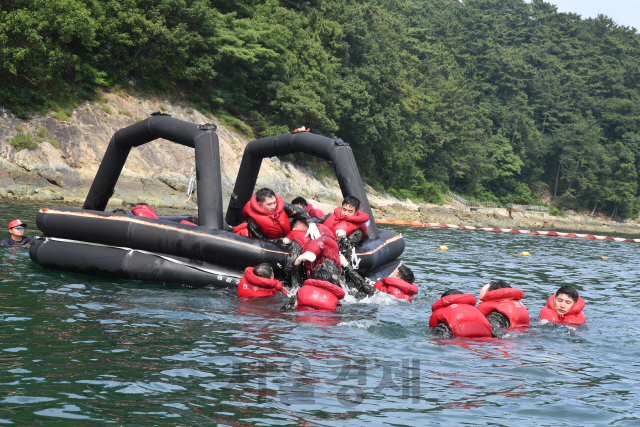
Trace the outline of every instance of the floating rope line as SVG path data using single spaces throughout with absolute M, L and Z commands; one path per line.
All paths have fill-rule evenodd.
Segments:
M 494 228 L 478 228 L 471 226 L 462 226 L 450 224 L 438 223 L 425 223 L 416 221 L 398 220 L 376 219 L 376 224 L 384 224 L 404 226 L 440 228 L 445 228 L 463 230 L 494 232 L 548 236 L 558 237 L 577 238 L 596 240 L 601 240 L 621 242 L 640 243 L 640 239 L 616 238 L 617 237 L 602 236 L 590 234 L 567 233 L 563 232 L 549 231 L 539 231 L 512 229 Z

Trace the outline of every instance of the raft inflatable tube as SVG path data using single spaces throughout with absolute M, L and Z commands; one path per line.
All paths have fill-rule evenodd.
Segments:
M 240 223 L 233 219 L 242 209 L 253 193 L 262 158 L 302 151 L 332 161 L 343 193 L 354 195 L 362 201 L 362 210 L 368 213 L 371 219 L 367 235 L 356 251 L 361 260 L 359 270 L 362 274 L 387 275 L 404 250 L 404 241 L 401 235 L 391 231 L 378 231 L 350 147 L 341 141 L 307 133 L 300 135 L 293 133 L 252 141 L 247 145 L 227 214 L 227 224 L 223 218 L 220 164 L 218 138 L 213 125 L 197 125 L 172 118 L 168 115 L 155 113 L 152 117 L 116 132 L 110 142 L 82 209 L 63 207 L 41 208 L 36 218 L 36 224 L 44 235 L 37 238 L 30 247 L 30 258 L 42 267 L 116 278 L 180 284 L 196 287 L 237 287 L 245 268 L 267 262 L 272 266 L 277 278 L 282 277 L 287 254 L 286 248 L 231 232 Z M 157 218 L 116 214 L 104 212 L 131 149 L 158 138 L 163 138 L 195 149 L 199 225 L 179 223 L 187 216 L 161 216 Z

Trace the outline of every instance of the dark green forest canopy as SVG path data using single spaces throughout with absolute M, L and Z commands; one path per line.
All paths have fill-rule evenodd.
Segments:
M 22 117 L 66 100 L 92 99 L 96 91 L 116 86 L 157 93 L 176 91 L 188 94 L 188 102 L 202 110 L 224 110 L 251 123 L 259 136 L 280 133 L 304 125 L 323 135 L 339 136 L 352 145 L 362 174 L 373 184 L 383 186 L 399 196 L 435 200 L 446 188 L 474 198 L 510 203 L 534 203 L 548 194 L 561 208 L 597 209 L 632 217 L 640 207 L 638 187 L 640 160 L 640 39 L 635 29 L 619 26 L 608 18 L 582 19 L 576 14 L 558 13 L 555 7 L 542 1 L 504 0 L 313 0 L 0 0 L 0 102 Z

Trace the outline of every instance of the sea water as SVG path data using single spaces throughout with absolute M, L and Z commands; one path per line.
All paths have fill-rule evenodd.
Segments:
M 640 272 L 639 245 L 631 243 L 421 228 L 395 228 L 405 236 L 407 248 L 402 258 L 415 272 L 419 293 L 412 304 L 382 294 L 360 302 L 348 297 L 338 314 L 280 312 L 284 296 L 258 300 L 239 300 L 234 290 L 191 289 L 173 285 L 114 280 L 43 269 L 31 261 L 25 248 L 0 248 L 0 424 L 31 425 L 182 425 L 273 426 L 296 425 L 324 426 L 361 425 L 640 425 L 639 382 Z M 510 333 L 502 340 L 434 339 L 428 327 L 431 305 L 450 287 L 477 295 L 482 284 L 499 278 L 524 291 L 532 327 Z M 563 285 L 574 285 L 586 302 L 587 325 L 577 328 L 540 324 L 536 317 L 549 296 Z M 18 217 L 30 224 L 25 235 L 37 235 L 34 218 L 39 204 L 0 203 L 0 225 Z M 437 250 L 440 245 L 449 246 L 447 252 Z M 532 256 L 518 256 L 524 250 Z

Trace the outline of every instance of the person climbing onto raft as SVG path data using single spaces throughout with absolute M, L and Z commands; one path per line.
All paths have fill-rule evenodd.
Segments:
M 280 281 L 275 279 L 273 269 L 268 263 L 263 263 L 253 267 L 247 267 L 239 283 L 237 291 L 239 297 L 243 297 L 256 298 L 272 296 L 281 291 L 287 295 L 286 291 L 283 287 Z
M 546 306 L 542 308 L 538 318 L 552 322 L 573 325 L 581 325 L 585 323 L 585 316 L 582 310 L 585 308 L 585 302 L 579 295 L 576 289 L 570 286 L 562 286 L 556 293 L 548 298 Z
M 355 247 L 360 241 L 366 237 L 367 225 L 369 219 L 369 215 L 359 210 L 360 204 L 360 200 L 353 196 L 346 196 L 343 201 L 341 207 L 337 207 L 334 211 L 318 219 L 317 223 L 325 225 L 334 233 L 340 248 L 340 252 L 348 259 L 352 261 L 354 268 L 358 268 L 359 261 L 355 254 Z
M 241 224 L 234 229 L 234 233 L 247 235 L 262 240 L 278 244 L 282 244 L 285 237 L 291 230 L 290 219 L 296 218 L 302 220 L 309 226 L 308 233 L 312 238 L 318 238 L 320 234 L 316 225 L 305 209 L 285 203 L 281 197 L 276 195 L 274 191 L 268 188 L 261 188 L 256 193 L 245 206 L 243 210 L 243 215 L 247 225 Z
M 34 239 L 30 237 L 24 235 L 24 230 L 28 225 L 20 220 L 21 219 L 17 219 L 10 222 L 8 226 L 10 236 L 0 241 L 0 246 L 29 246 Z
M 491 337 L 496 335 L 492 329 L 491 325 L 481 312 L 475 307 L 476 301 L 476 297 L 470 294 L 465 294 L 455 289 L 449 289 L 442 294 L 441 298 L 432 305 L 432 314 L 429 321 L 429 327 L 433 328 L 433 334 L 440 338 L 452 338 L 457 337 L 474 338 Z
M 492 281 L 481 289 L 479 297 L 481 303 L 476 307 L 487 319 L 491 325 L 493 330 L 500 328 L 513 328 L 529 326 L 530 322 L 528 311 L 520 301 L 524 298 L 524 292 L 518 289 L 513 288 L 504 280 Z
M 325 268 L 322 267 L 315 270 L 310 279 L 306 280 L 303 286 L 297 293 L 295 307 L 297 311 L 304 310 L 330 311 L 335 311 L 340 302 L 345 296 L 345 292 L 339 285 L 335 283 L 335 276 Z
M 291 204 L 302 208 L 306 210 L 309 215 L 314 221 L 324 216 L 324 214 L 321 210 L 314 208 L 312 204 L 307 202 L 304 198 L 299 196 L 292 200 Z

